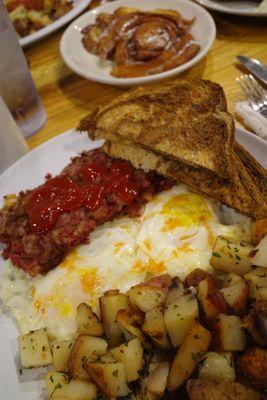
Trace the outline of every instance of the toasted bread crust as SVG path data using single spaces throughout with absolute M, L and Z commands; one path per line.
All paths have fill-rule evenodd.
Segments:
M 108 105 L 94 109 L 89 118 L 80 125 L 81 130 L 85 124 L 87 130 L 93 135 L 94 131 L 106 131 L 112 129 L 122 138 L 128 139 L 169 157 L 175 158 L 192 165 L 197 165 L 214 172 L 222 177 L 229 177 L 232 166 L 231 153 L 233 138 L 233 128 L 234 124 L 231 115 L 227 113 L 226 99 L 222 89 L 218 84 L 209 81 L 197 80 L 178 80 L 173 82 L 130 90 L 112 101 Z M 224 157 L 217 158 L 218 151 Z M 209 151 L 212 144 L 214 152 Z
M 148 171 L 153 170 L 164 176 L 185 184 L 192 190 L 209 197 L 255 219 L 260 219 L 267 216 L 267 172 L 241 145 L 234 141 L 234 124 L 233 119 L 227 111 L 226 101 L 222 88 L 218 85 L 208 81 L 195 80 L 181 80 L 159 85 L 134 89 L 114 99 L 106 106 L 97 108 L 85 119 L 80 124 L 78 129 L 87 131 L 91 139 L 105 138 L 105 151 L 111 156 L 128 160 L 136 167 Z

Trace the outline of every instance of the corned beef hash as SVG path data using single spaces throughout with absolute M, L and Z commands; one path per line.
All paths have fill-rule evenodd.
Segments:
M 45 273 L 59 264 L 67 253 L 76 245 L 88 242 L 90 233 L 94 230 L 97 225 L 110 221 L 116 216 L 124 214 L 131 216 L 138 216 L 141 205 L 148 201 L 155 194 L 172 186 L 170 181 L 154 173 L 147 173 L 133 168 L 129 162 L 112 159 L 101 150 L 101 148 L 75 157 L 59 176 L 53 177 L 48 175 L 45 183 L 33 190 L 27 190 L 20 193 L 18 197 L 11 201 L 9 200 L 6 205 L 0 212 L 0 241 L 7 244 L 2 257 L 12 260 L 12 264 L 34 276 L 39 273 Z

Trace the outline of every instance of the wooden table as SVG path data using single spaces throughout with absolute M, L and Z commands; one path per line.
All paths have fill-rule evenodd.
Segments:
M 33 148 L 52 137 L 76 126 L 81 118 L 85 116 L 92 108 L 123 92 L 124 89 L 92 82 L 80 77 L 74 73 L 66 66 L 61 58 L 59 50 L 59 44 L 63 29 L 25 51 L 28 60 L 30 64 L 32 73 L 47 113 L 47 122 L 43 129 L 28 140 L 29 146 Z M 257 58 L 267 64 L 267 18 L 245 18 L 213 13 L 217 28 L 217 36 L 212 48 L 205 58 L 192 68 L 178 76 L 183 77 L 199 77 L 217 82 L 223 86 L 228 100 L 229 110 L 233 112 L 234 103 L 243 98 L 235 79 L 242 72 L 235 66 L 235 55 L 242 54 Z

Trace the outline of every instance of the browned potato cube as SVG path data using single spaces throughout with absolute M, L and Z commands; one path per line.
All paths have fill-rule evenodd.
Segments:
M 198 297 L 206 318 L 208 321 L 212 320 L 220 313 L 228 313 L 229 309 L 227 304 L 225 300 L 221 294 L 219 288 L 213 280 L 208 279 L 204 279 L 199 283 L 198 290 Z
M 80 400 L 96 400 L 97 396 L 97 389 L 95 385 L 91 382 L 87 380 L 71 380 L 65 373 L 57 372 L 52 371 L 47 373 L 44 378 L 49 396 L 50 399 Z
M 261 267 L 267 267 L 267 231 L 266 234 L 261 240 L 256 247 L 254 251 L 255 254 L 253 254 L 252 261 L 253 265 L 255 265 Z M 267 217 L 266 219 L 266 224 L 267 222 Z M 267 223 L 266 226 L 267 228 Z
M 267 388 L 267 351 L 266 349 L 254 347 L 245 352 L 246 353 L 239 357 L 237 361 L 237 370 L 244 380 L 248 385 L 258 389 L 262 389 L 263 390 Z
M 166 296 L 165 306 L 167 307 L 170 304 L 174 301 L 176 300 L 184 294 L 184 287 L 182 283 L 178 277 L 174 277 L 172 280 L 172 283 Z
M 125 367 L 123 363 L 114 361 L 115 362 L 110 361 L 106 362 L 100 359 L 100 361 L 90 362 L 85 365 L 86 370 L 99 388 L 103 392 L 110 397 L 116 397 L 125 396 L 129 393 L 129 389 L 126 382 L 126 374 Z
M 123 333 L 116 319 L 117 314 L 119 310 L 126 309 L 128 308 L 129 304 L 128 298 L 125 294 L 115 293 L 112 291 L 104 294 L 99 300 L 103 326 L 106 337 L 110 347 L 114 347 L 122 343 L 124 338 Z
M 164 315 L 162 310 L 161 307 L 156 307 L 146 313 L 144 323 L 142 327 L 143 331 L 144 332 L 149 335 L 151 339 L 156 345 L 157 346 L 162 349 L 166 349 L 170 348 L 170 345 L 167 334 L 167 330 L 164 321 Z
M 254 302 L 252 306 L 250 307 L 249 314 L 244 317 L 243 324 L 244 328 L 247 330 L 257 344 L 262 347 L 267 346 L 267 301 L 257 301 L 259 302 Z
M 227 400 L 225 399 L 234 400 L 260 400 L 260 396 L 259 393 L 251 389 L 236 382 L 214 382 L 206 380 L 200 379 L 192 379 L 187 382 L 187 391 L 190 400 Z
M 126 377 L 126 381 L 129 382 L 139 379 L 143 364 L 143 347 L 141 341 L 137 337 L 121 345 L 112 349 L 111 353 L 114 357 L 115 360 L 123 363 L 125 367 Z
M 156 276 L 146 281 L 145 284 L 147 286 L 151 286 L 153 287 L 165 289 L 166 292 L 166 294 L 172 283 L 172 279 L 170 275 L 168 274 L 164 274 L 162 275 Z
M 44 329 L 40 329 L 31 333 L 26 334 L 18 337 L 19 351 L 22 366 L 25 368 L 35 368 L 44 366 L 48 365 L 52 363 L 52 354 L 50 348 L 47 334 Z
M 213 325 L 212 334 L 212 342 L 213 346 L 216 350 L 229 351 L 243 351 L 245 347 L 246 341 L 246 337 L 243 329 L 242 328 L 242 321 L 238 316 L 230 315 L 219 314 L 216 319 Z
M 243 314 L 246 309 L 248 298 L 248 285 L 244 279 L 239 275 L 232 273 L 228 273 L 224 278 L 223 283 L 223 287 L 220 291 L 227 303 L 231 310 L 235 314 Z
M 204 328 L 198 321 L 194 320 L 191 325 L 188 332 L 176 354 L 176 355 L 172 364 L 170 370 L 167 383 L 167 389 L 172 392 L 182 386 L 192 373 L 197 365 L 203 358 L 204 354 L 207 350 L 210 344 L 211 339 L 211 335 L 209 331 Z
M 182 296 L 169 305 L 166 309 L 164 315 L 164 320 L 172 345 L 175 347 L 179 346 L 182 342 L 187 333 L 190 326 L 192 322 L 198 315 L 198 304 L 196 296 L 192 294 Z
M 198 377 L 202 379 L 205 379 L 218 382 L 225 381 L 231 382 L 236 380 L 235 374 L 235 370 L 233 362 L 233 356 L 231 352 L 219 352 L 221 353 L 213 352 L 208 352 L 206 355 L 199 368 Z
M 251 222 L 251 226 L 252 242 L 255 246 L 256 245 L 267 235 L 267 218 L 263 218 L 265 219 L 262 219 L 254 221 Z
M 102 325 L 98 318 L 93 312 L 90 306 L 84 303 L 81 303 L 77 308 L 77 313 L 76 320 L 78 331 L 81 334 L 85 334 L 93 336 L 101 336 L 104 334 L 104 330 Z
M 161 362 L 151 374 L 147 382 L 147 390 L 155 395 L 162 397 L 165 391 L 167 384 L 167 380 L 169 372 L 170 365 L 169 362 Z
M 53 342 L 52 347 L 53 365 L 55 370 L 58 371 L 62 372 L 66 372 L 68 371 L 68 367 L 67 366 L 68 360 L 71 350 L 72 345 L 72 341 L 66 341 L 68 340 L 64 341 L 59 341 Z
M 165 303 L 166 296 L 167 292 L 166 289 L 158 287 L 150 286 L 146 284 L 141 284 L 133 287 L 126 293 L 129 297 L 130 302 L 133 306 L 138 308 L 142 311 L 145 312 L 149 311 L 158 306 Z
M 200 282 L 205 279 L 210 279 L 214 280 L 213 276 L 211 274 L 204 270 L 200 268 L 197 268 L 192 271 L 189 274 L 185 279 L 184 283 L 186 288 L 193 287 L 197 288 L 198 287 Z
M 254 247 L 249 244 L 241 242 L 234 241 L 228 238 L 222 236 L 218 236 L 213 250 L 211 259 L 210 260 L 210 264 L 217 270 L 225 272 L 233 272 L 238 274 L 243 275 L 251 271 L 252 267 L 252 262 L 251 253 Z
M 142 342 L 143 343 L 145 342 L 145 338 L 143 332 L 142 332 L 140 327 L 143 323 L 144 319 L 144 314 L 139 310 L 132 307 L 128 307 L 127 309 L 123 310 L 119 310 L 116 317 L 116 321 L 117 321 L 121 329 L 124 334 L 126 340 L 130 340 L 134 337 L 138 337 Z
M 76 378 L 85 379 L 89 377 L 84 367 L 86 362 L 91 359 L 97 355 L 106 353 L 107 347 L 107 342 L 102 338 L 95 337 L 86 335 L 79 335 L 73 345 L 69 356 L 68 363 L 68 367 L 69 375 L 73 378 L 78 379 Z
M 159 398 L 159 396 L 154 394 L 150 391 L 148 389 L 148 384 L 151 376 L 160 363 L 156 362 L 150 362 L 146 369 L 146 373 L 143 375 L 145 376 L 140 379 L 141 399 L 144 400 L 158 400 Z
M 249 297 L 256 300 L 267 300 L 267 269 L 264 267 L 259 267 L 244 276 L 249 285 Z

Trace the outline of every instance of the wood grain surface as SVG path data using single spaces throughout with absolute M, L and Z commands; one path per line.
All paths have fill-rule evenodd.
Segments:
M 42 99 L 47 115 L 47 121 L 44 127 L 36 134 L 28 139 L 29 147 L 33 148 L 56 135 L 77 126 L 80 119 L 87 115 L 90 110 L 97 105 L 102 104 L 118 94 L 122 93 L 125 89 L 93 82 L 80 77 L 69 69 L 60 57 L 59 45 L 63 29 L 25 50 L 26 56 L 31 68 L 32 74 Z M 243 72 L 236 66 L 235 55 L 241 54 L 256 58 L 267 64 L 267 18 L 247 18 L 213 13 L 217 29 L 216 39 L 211 50 L 205 58 L 189 70 L 183 73 L 178 77 L 199 77 L 217 82 L 224 88 L 228 101 L 229 110 L 233 112 L 234 103 L 243 98 L 242 94 L 235 80 Z

